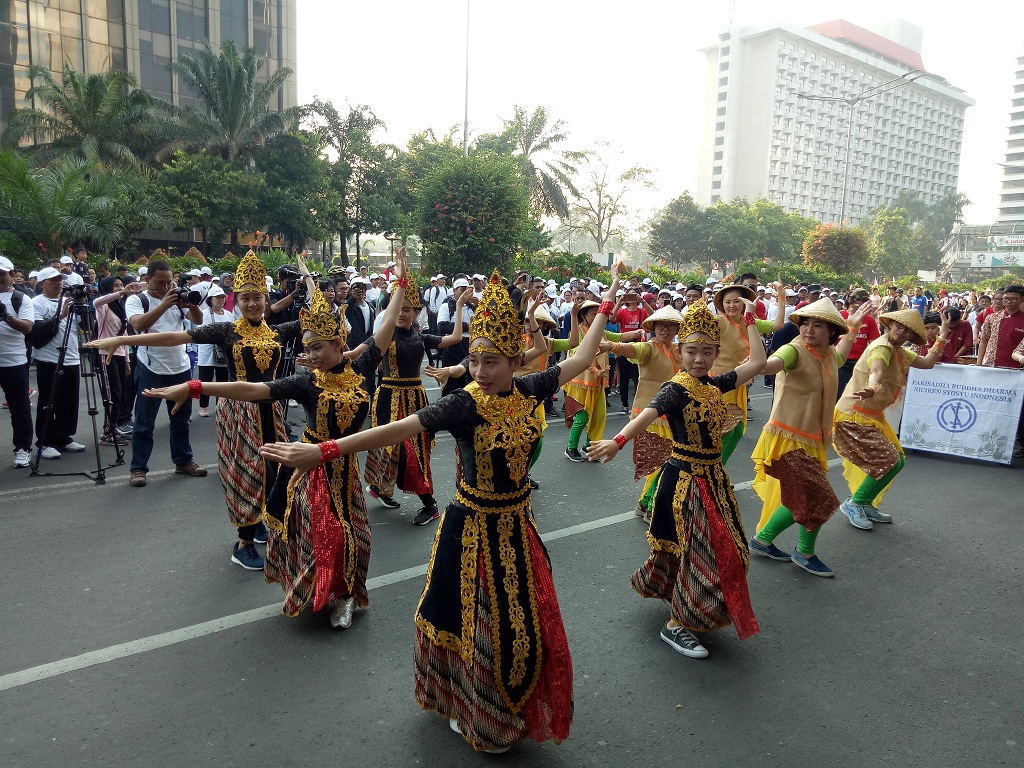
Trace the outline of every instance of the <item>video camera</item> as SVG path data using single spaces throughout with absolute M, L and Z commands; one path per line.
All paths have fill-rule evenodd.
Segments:
M 70 283 L 66 281 L 62 283 L 62 295 L 71 298 L 75 307 L 87 306 L 91 293 L 91 287 L 82 283 Z
M 307 289 L 304 278 L 297 268 L 290 265 L 284 265 L 278 269 L 278 279 L 281 284 L 283 293 L 288 294 L 295 293 L 297 299 L 304 299 L 306 295 Z

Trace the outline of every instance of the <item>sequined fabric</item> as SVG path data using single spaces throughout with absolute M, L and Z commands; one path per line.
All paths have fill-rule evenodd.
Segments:
M 877 480 L 885 476 L 897 463 L 900 457 L 900 451 L 878 429 L 848 420 L 837 420 L 834 425 L 833 438 L 833 446 L 839 455 L 862 470 L 871 477 Z
M 635 465 L 634 480 L 638 480 L 662 468 L 672 455 L 672 441 L 648 431 L 643 431 L 633 441 L 633 460 Z
M 818 460 L 801 450 L 793 450 L 784 454 L 765 467 L 766 474 L 777 479 L 781 489 L 781 502 L 791 513 L 795 521 L 809 530 L 814 530 L 824 524 L 838 508 L 840 502 Z

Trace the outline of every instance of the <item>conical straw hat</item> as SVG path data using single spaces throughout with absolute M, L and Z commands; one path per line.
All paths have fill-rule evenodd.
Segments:
M 927 335 L 922 316 L 916 309 L 909 308 L 893 312 L 884 313 L 879 317 L 884 328 L 888 330 L 890 323 L 895 322 L 907 328 L 915 338 L 911 339 L 915 343 L 921 345 L 927 344 Z
M 791 313 L 790 318 L 813 318 L 822 320 L 839 328 L 845 333 L 848 328 L 848 322 L 840 313 L 829 298 L 822 298 L 801 308 Z
M 550 314 L 545 305 L 541 304 L 535 311 L 534 316 L 536 321 L 540 324 L 546 325 L 550 328 L 554 328 L 558 326 Z
M 747 299 L 752 301 L 756 300 L 757 296 L 756 292 L 748 286 L 738 284 L 736 285 L 726 285 L 714 295 L 713 302 L 719 313 L 724 313 L 724 297 L 727 292 L 732 291 L 739 291 L 742 296 Z
M 660 308 L 642 322 L 642 327 L 649 332 L 653 332 L 655 323 L 661 322 L 666 323 L 681 324 L 683 320 L 681 313 L 670 306 L 666 306 Z

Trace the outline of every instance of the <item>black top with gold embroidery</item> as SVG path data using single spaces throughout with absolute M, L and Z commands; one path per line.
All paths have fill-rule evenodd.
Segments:
M 736 374 L 734 370 L 718 376 L 697 378 L 681 371 L 662 386 L 649 405 L 665 418 L 672 432 L 673 446 L 673 460 L 688 462 L 720 461 L 722 448 L 721 431 L 726 415 L 722 394 L 736 389 Z
M 412 379 L 419 381 L 421 374 L 420 368 L 426 349 L 438 349 L 443 337 L 431 334 L 426 334 L 408 329 L 395 328 L 393 339 L 383 358 L 384 363 L 383 372 L 385 378 Z
M 233 322 L 214 323 L 188 330 L 195 344 L 216 344 L 226 356 L 230 381 L 267 382 L 273 381 L 283 357 L 283 348 L 302 333 L 299 321 L 288 322 L 272 327 L 263 322 L 255 326 L 243 317 Z
M 369 396 L 366 390 L 366 378 L 373 376 L 381 358 L 380 349 L 374 344 L 373 336 L 364 341 L 369 346 L 356 360 L 343 362 L 329 371 L 305 371 L 286 378 L 269 382 L 272 400 L 294 399 L 305 409 L 307 424 L 303 439 L 307 442 L 319 442 L 340 438 L 360 430 L 369 411 Z
M 475 383 L 454 392 L 416 412 L 428 432 L 449 431 L 453 436 L 459 451 L 464 484 L 485 492 L 502 494 L 520 490 L 528 483 L 526 476 L 530 457 L 541 437 L 541 424 L 534 414 L 536 406 L 558 390 L 559 367 L 553 367 L 544 371 L 514 379 L 512 391 L 498 395 L 485 395 Z

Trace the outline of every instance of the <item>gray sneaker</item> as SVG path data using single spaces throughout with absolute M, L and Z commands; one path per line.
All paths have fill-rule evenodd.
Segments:
M 693 658 L 705 658 L 709 655 L 707 650 L 697 639 L 693 634 L 681 626 L 670 627 L 667 623 L 660 632 L 660 638 L 680 654 Z
M 846 516 L 854 527 L 863 530 L 871 530 L 874 526 L 865 511 L 866 507 L 855 503 L 850 498 L 840 504 L 840 509 Z
M 885 524 L 892 523 L 893 519 L 891 514 L 879 511 L 878 509 L 871 505 L 863 505 L 864 513 L 868 520 L 874 523 L 880 523 Z

